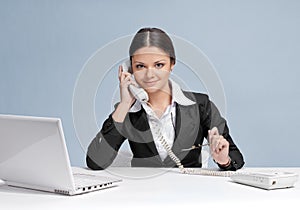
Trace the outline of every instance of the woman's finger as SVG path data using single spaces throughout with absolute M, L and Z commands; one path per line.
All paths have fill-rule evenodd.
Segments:
M 219 133 L 217 127 L 213 127 L 210 131 L 211 135 L 214 135 L 219 136 Z

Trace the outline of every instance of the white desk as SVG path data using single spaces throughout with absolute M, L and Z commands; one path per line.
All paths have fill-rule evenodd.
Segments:
M 32 210 L 37 209 L 41 210 L 66 209 L 140 209 L 146 209 L 176 207 L 193 207 L 199 209 L 203 208 L 218 209 L 249 208 L 259 207 L 260 210 L 263 207 L 269 208 L 274 207 L 282 207 L 286 209 L 288 207 L 299 208 L 300 188 L 300 181 L 297 182 L 294 188 L 274 190 L 269 191 L 261 189 L 238 184 L 231 182 L 228 177 L 219 177 L 181 174 L 175 169 L 133 168 L 109 168 L 107 171 L 93 172 L 96 173 L 118 177 L 123 179 L 119 186 L 112 188 L 90 193 L 77 196 L 66 196 L 43 192 L 10 187 L 5 185 L 0 186 L 0 209 L 11 210 Z M 275 170 L 290 171 L 300 173 L 300 168 L 279 168 Z

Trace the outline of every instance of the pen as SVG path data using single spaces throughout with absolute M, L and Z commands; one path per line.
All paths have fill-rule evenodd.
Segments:
M 182 151 L 188 151 L 198 148 L 205 146 L 209 146 L 211 144 L 207 143 L 205 144 L 203 144 L 201 145 L 202 144 L 194 145 L 190 148 L 180 150 Z

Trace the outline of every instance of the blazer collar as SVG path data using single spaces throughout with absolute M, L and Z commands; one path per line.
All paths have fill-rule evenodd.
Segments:
M 188 106 L 196 104 L 195 103 L 195 102 L 185 96 L 179 85 L 174 81 L 171 79 L 169 79 L 169 83 L 171 87 L 172 91 L 172 104 L 175 102 L 180 105 L 184 106 Z M 137 112 L 141 110 L 141 105 L 145 102 L 141 102 L 137 100 L 136 100 L 134 104 L 129 111 L 130 112 Z

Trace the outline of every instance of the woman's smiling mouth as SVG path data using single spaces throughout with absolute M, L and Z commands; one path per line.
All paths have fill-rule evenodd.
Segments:
M 145 81 L 144 83 L 149 87 L 150 87 L 154 86 L 157 82 L 157 80 L 155 81 Z

